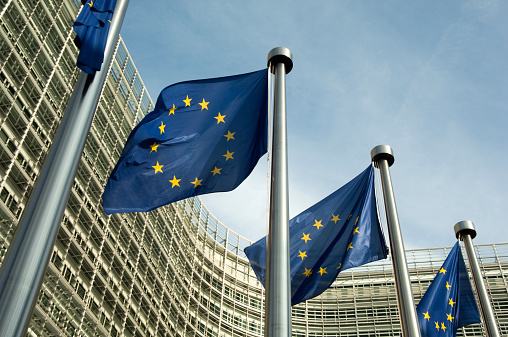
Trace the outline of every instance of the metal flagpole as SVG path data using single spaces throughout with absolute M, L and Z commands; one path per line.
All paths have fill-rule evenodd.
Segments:
M 267 237 L 267 255 L 266 278 L 265 307 L 265 337 L 291 337 L 291 303 L 290 280 L 289 237 L 288 179 L 287 172 L 287 143 L 285 81 L 285 75 L 290 72 L 293 66 L 291 51 L 287 48 L 279 47 L 271 50 L 268 56 L 268 64 L 275 75 L 274 84 L 274 97 L 271 178 L 269 221 L 269 229 Z
M 484 325 L 487 331 L 487 336 L 492 337 L 501 337 L 497 327 L 494 314 L 492 308 L 484 282 L 483 278 L 473 246 L 472 239 L 476 237 L 476 231 L 472 221 L 460 221 L 454 227 L 456 237 L 464 242 L 470 266 L 473 276 L 475 286 L 480 302 L 480 309 Z
M 386 145 L 379 145 L 372 149 L 371 154 L 372 160 L 380 171 L 386 212 L 392 262 L 394 273 L 398 305 L 401 320 L 402 336 L 407 337 L 421 337 L 416 311 L 406 259 L 404 247 L 398 218 L 393 190 L 390 175 L 389 168 L 394 162 L 393 152 L 390 146 Z
M 102 69 L 94 75 L 88 75 L 82 72 L 80 76 L 39 176 L 18 225 L 0 270 L 0 337 L 20 337 L 25 335 L 42 283 L 74 180 L 76 171 L 110 65 L 128 4 L 130 0 L 118 0 L 114 12 L 107 41 Z

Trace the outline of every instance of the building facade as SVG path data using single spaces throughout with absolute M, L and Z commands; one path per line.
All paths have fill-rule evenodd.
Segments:
M 101 195 L 107 179 L 131 130 L 154 105 L 124 44 L 120 39 L 78 169 L 76 178 L 28 332 L 32 336 L 263 336 L 264 289 L 257 280 L 242 250 L 252 243 L 222 225 L 197 198 L 190 198 L 147 213 L 116 214 L 107 217 L 101 207 Z M 79 71 L 75 66 L 78 50 L 74 47 L 72 25 L 81 5 L 79 0 L 0 0 L 0 264 L 3 259 L 78 77 Z M 292 310 L 293 336 L 400 336 L 400 326 L 390 260 L 385 260 L 341 273 L 330 289 L 318 297 L 295 306 Z M 508 335 L 508 243 L 476 247 L 502 335 Z M 446 257 L 448 248 L 407 251 L 407 255 L 416 303 L 420 299 Z M 485 336 L 482 325 L 477 324 L 459 331 L 460 336 Z

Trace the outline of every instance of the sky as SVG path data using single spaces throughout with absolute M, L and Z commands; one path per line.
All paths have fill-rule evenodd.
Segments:
M 311 1 L 248 1 L 189 0 L 185 1 L 131 1 L 120 33 L 154 102 L 164 87 L 181 81 L 225 76 L 249 72 L 265 68 L 269 51 L 276 47 L 287 47 L 292 51 L 294 68 L 286 77 L 287 131 L 290 218 L 295 216 L 333 192 L 362 172 L 371 163 L 370 150 L 382 144 L 392 146 L 395 162 L 390 171 L 405 249 L 451 246 L 456 242 L 453 225 L 462 220 L 473 220 L 477 231 L 476 244 L 508 242 L 508 222 L 505 215 L 508 209 L 508 181 L 506 177 L 508 134 L 508 3 L 501 0 L 427 1 L 353 1 L 333 0 Z M 266 154 L 250 176 L 234 191 L 201 196 L 208 210 L 226 226 L 245 238 L 255 241 L 266 235 L 267 225 L 268 167 Z

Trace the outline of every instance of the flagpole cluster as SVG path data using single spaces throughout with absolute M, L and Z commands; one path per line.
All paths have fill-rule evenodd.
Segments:
M 290 274 L 289 237 L 289 223 L 287 159 L 287 140 L 285 82 L 285 75 L 290 72 L 293 66 L 291 51 L 286 48 L 278 47 L 271 50 L 268 55 L 268 65 L 274 75 L 274 100 L 273 123 L 271 182 L 270 192 L 269 229 L 267 240 L 267 266 L 265 304 L 265 336 L 291 336 L 291 297 Z
M 0 337 L 20 337 L 25 335 L 33 312 L 63 216 L 73 183 L 76 171 L 109 68 L 105 66 L 94 75 L 81 74 L 38 179 L 23 213 L 0 270 Z M 118 0 L 116 5 L 106 46 L 104 65 L 110 65 L 129 0 Z
M 372 160 L 380 171 L 387 221 L 389 235 L 391 255 L 395 281 L 399 311 L 401 319 L 402 337 L 414 337 L 421 336 L 416 313 L 415 306 L 403 243 L 390 175 L 389 168 L 394 162 L 393 152 L 390 146 L 386 145 L 379 145 L 372 149 L 371 154 Z
M 501 337 L 497 327 L 493 311 L 484 282 L 474 249 L 472 239 L 476 237 L 476 231 L 472 221 L 461 221 L 454 225 L 454 228 L 457 239 L 462 240 L 465 246 L 475 286 L 480 303 L 480 311 L 485 328 L 487 331 L 487 336 L 492 337 Z

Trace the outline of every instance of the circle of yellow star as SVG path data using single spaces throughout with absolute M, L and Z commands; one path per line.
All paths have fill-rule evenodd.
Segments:
M 176 186 L 180 187 L 179 183 L 181 179 L 177 179 L 175 175 L 174 176 L 172 180 L 170 180 L 168 181 L 172 183 L 172 188 L 174 188 Z
M 233 139 L 234 141 L 234 134 L 237 132 L 233 132 L 233 133 L 228 130 L 228 133 L 225 135 L 223 136 L 226 137 L 228 142 L 229 142 L 229 140 Z
M 307 276 L 305 277 L 310 277 L 311 273 L 312 275 L 312 270 L 310 269 L 308 269 L 304 267 L 305 271 L 303 274 Z
M 158 128 L 160 129 L 160 134 L 163 134 L 164 133 L 164 129 L 166 125 L 165 126 L 161 120 L 161 124 Z
M 201 112 L 204 109 L 208 110 L 207 104 L 208 106 L 209 102 L 206 102 L 204 98 L 203 97 L 203 101 L 202 103 L 198 103 L 200 106 L 201 104 Z
M 211 174 L 212 172 L 214 177 L 216 174 L 221 174 L 221 172 L 220 172 L 222 168 L 218 168 L 215 166 L 214 170 L 211 171 Z
M 176 105 L 173 104 L 173 107 L 169 109 L 169 115 L 175 114 L 175 110 L 178 108 L 174 106 Z
M 315 220 L 315 224 L 312 226 L 317 227 L 317 229 L 318 231 L 320 227 L 323 227 L 322 223 L 321 225 L 322 220 L 319 221 Z
M 302 236 L 301 240 L 305 240 L 305 242 L 306 244 L 308 240 L 311 240 L 309 236 L 310 234 L 311 233 L 307 234 L 303 233 L 303 238 Z
M 157 148 L 159 145 L 159 143 L 158 145 L 155 141 L 153 145 L 150 145 L 151 149 L 150 153 L 154 151 L 157 152 Z
M 317 272 L 321 274 L 321 276 L 326 273 L 327 273 L 326 270 L 328 268 L 324 267 L 326 268 L 321 268 L 320 266 L 320 270 Z
M 298 257 L 301 257 L 302 261 L 306 256 L 307 258 L 306 251 L 303 252 L 299 251 L 299 253 Z
M 332 213 L 332 217 L 331 221 L 335 221 L 333 222 L 335 223 L 340 220 L 341 220 L 339 217 L 339 215 L 333 215 Z
M 159 165 L 158 161 L 157 160 L 156 166 L 152 166 L 155 170 L 156 171 L 153 173 L 157 174 L 155 173 L 159 172 L 163 173 L 162 168 L 165 165 Z
M 189 99 L 188 95 L 187 95 L 185 100 L 183 100 L 185 103 L 185 107 L 192 105 L 190 103 L 192 99 Z
M 226 151 L 228 152 L 224 155 L 223 155 L 226 159 L 227 162 L 230 159 L 234 159 L 233 156 L 234 152 L 229 152 L 229 150 Z
M 224 118 L 225 117 L 227 116 L 225 115 L 221 115 L 220 111 L 218 114 L 219 115 L 213 118 L 217 119 L 217 124 L 219 124 L 221 122 L 225 123 Z
M 202 185 L 201 183 L 203 179 L 199 180 L 198 179 L 196 176 L 195 181 L 194 181 L 190 183 L 194 185 L 194 189 L 195 188 L 198 186 Z
M 423 313 L 424 317 L 425 320 L 426 318 L 429 322 L 430 318 L 430 315 L 429 317 L 428 311 L 425 313 Z

